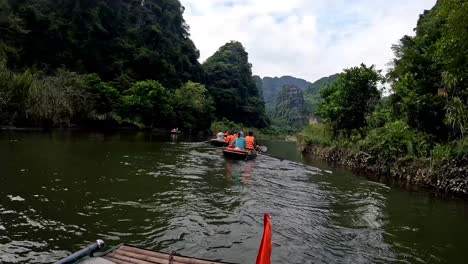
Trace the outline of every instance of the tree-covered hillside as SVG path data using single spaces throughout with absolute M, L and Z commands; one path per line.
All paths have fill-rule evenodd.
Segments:
M 0 53 L 4 54 L 11 69 L 16 71 L 32 68 L 50 73 L 59 67 L 80 73 L 96 73 L 106 81 L 113 81 L 118 88 L 128 88 L 131 82 L 137 80 L 154 79 L 171 88 L 176 88 L 188 80 L 201 81 L 201 68 L 198 61 L 199 53 L 189 37 L 187 25 L 182 16 L 183 8 L 178 0 L 88 0 L 66 1 L 42 0 L 0 0 Z
M 246 125 L 258 127 L 263 127 L 267 126 L 269 122 L 266 116 L 264 103 L 257 88 L 256 84 L 252 75 L 252 66 L 248 60 L 248 54 L 240 42 L 232 41 L 219 48 L 217 52 L 206 60 L 202 67 L 206 73 L 206 83 L 210 92 L 213 96 L 216 107 L 216 116 L 219 118 L 225 117 L 233 121 L 242 123 Z
M 307 81 L 302 79 L 289 76 L 284 76 L 282 77 L 264 77 L 262 80 L 262 84 L 263 96 L 267 107 L 274 105 L 275 100 L 282 88 L 286 85 L 292 85 L 297 87 L 301 89 L 301 90 L 305 90 L 311 83 Z
M 178 0 L 94 0 L 61 1 L 47 0 L 0 0 L 0 125 L 21 126 L 66 127 L 72 125 L 95 125 L 114 126 L 129 125 L 143 127 L 177 127 L 191 131 L 200 131 L 208 128 L 215 117 L 219 119 L 226 118 L 252 126 L 263 127 L 268 125 L 262 96 L 255 84 L 247 54 L 239 42 L 231 42 L 222 47 L 202 66 L 198 61 L 199 53 L 189 37 L 188 26 L 182 17 L 184 9 Z
M 274 106 L 271 111 L 271 115 L 274 125 L 282 127 L 288 131 L 296 131 L 303 128 L 303 127 L 308 121 L 308 114 L 305 108 L 303 91 L 299 88 L 293 85 L 285 85 L 280 91 L 276 98 Z
M 412 128 L 430 135 L 439 142 L 462 137 L 467 133 L 468 121 L 468 0 L 445 0 L 438 1 L 435 7 L 421 15 L 416 28 L 416 37 L 404 36 L 397 45 L 393 47 L 396 56 L 393 62 L 393 67 L 388 76 L 393 84 L 393 93 L 390 98 L 390 112 L 393 119 L 402 119 Z

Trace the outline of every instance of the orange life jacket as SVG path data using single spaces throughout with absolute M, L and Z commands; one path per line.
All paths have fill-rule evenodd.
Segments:
M 227 143 L 229 143 L 229 139 L 231 135 L 225 134 L 224 137 L 223 141 Z
M 234 146 L 232 145 L 235 139 L 237 139 L 238 135 L 236 134 L 232 135 L 231 135 L 228 143 L 229 143 L 228 147 L 232 148 Z
M 255 138 L 252 136 L 247 136 L 246 138 L 245 136 L 246 144 L 246 149 L 250 150 L 254 150 L 255 148 Z

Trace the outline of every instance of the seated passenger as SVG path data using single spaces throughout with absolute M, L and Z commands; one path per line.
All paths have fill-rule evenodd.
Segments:
M 245 137 L 246 145 L 246 149 L 249 150 L 256 150 L 256 146 L 255 137 L 253 136 L 253 132 L 249 132 L 248 134 L 249 135 Z
M 233 146 L 238 150 L 246 150 L 246 139 L 244 137 L 244 133 L 242 132 L 240 132 L 238 138 L 235 139 L 233 143 Z
M 229 148 L 233 148 L 233 143 L 238 137 L 238 133 L 236 129 L 234 132 L 235 133 L 231 135 L 228 142 L 228 146 Z
M 223 141 L 224 139 L 224 133 L 220 130 L 217 134 L 217 140 L 219 141 Z

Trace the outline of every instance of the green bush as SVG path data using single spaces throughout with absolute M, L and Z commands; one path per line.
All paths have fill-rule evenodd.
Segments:
M 388 160 L 395 160 L 399 158 L 407 156 L 418 157 L 426 157 L 430 154 L 431 146 L 429 137 L 425 134 L 414 131 L 403 121 L 398 121 L 386 124 L 384 127 L 375 129 L 370 131 L 366 138 L 358 142 L 359 149 L 373 155 L 382 157 Z
M 333 141 L 333 131 L 330 125 L 323 123 L 315 123 L 308 126 L 300 133 L 297 135 L 299 141 L 308 144 L 317 144 L 321 145 L 328 146 L 332 145 Z
M 140 118 L 145 125 L 151 128 L 166 124 L 171 120 L 173 120 L 173 109 L 171 99 L 171 95 L 167 89 L 157 81 L 151 80 L 144 81 L 135 82 L 132 87 L 124 92 L 124 96 L 122 98 L 122 104 L 120 107 L 120 113 L 122 117 L 133 119 Z
M 431 154 L 432 161 L 441 160 L 460 159 L 464 157 L 468 156 L 468 140 L 466 137 L 464 140 L 456 141 L 446 144 L 443 145 L 439 144 L 434 147 Z
M 23 120 L 27 119 L 27 99 L 30 87 L 34 80 L 35 76 L 30 71 L 26 71 L 18 74 L 11 71 L 6 67 L 5 61 L 0 58 L 0 123 L 11 125 L 15 123 L 18 120 Z
M 117 106 L 121 103 L 121 96 L 118 90 L 111 85 L 107 83 L 102 81 L 100 77 L 94 73 L 85 76 L 85 83 L 87 92 L 90 94 L 92 107 L 94 109 L 95 115 L 99 115 L 103 116 L 107 119 L 109 119 L 112 113 L 116 110 Z
M 60 71 L 54 76 L 50 76 L 38 79 L 34 79 L 30 87 L 27 99 L 28 103 L 27 108 L 31 116 L 35 123 L 46 127 L 69 126 L 72 120 L 81 120 L 89 118 L 92 110 L 89 103 L 90 99 L 90 94 L 86 92 L 84 80 L 85 76 L 66 71 Z
M 199 83 L 187 82 L 180 88 L 175 91 L 174 94 L 172 103 L 175 111 L 175 120 L 178 126 L 184 130 L 193 131 L 205 131 L 210 128 L 211 123 L 213 119 L 214 111 L 213 101 L 205 86 Z

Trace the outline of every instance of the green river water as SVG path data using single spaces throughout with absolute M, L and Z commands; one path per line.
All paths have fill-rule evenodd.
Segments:
M 253 161 L 231 161 L 224 158 L 221 151 L 195 139 L 135 132 L 97 133 L 70 131 L 69 132 L 0 132 L 0 263 L 51 263 L 101 238 L 111 246 L 126 243 L 161 251 L 176 251 L 180 254 L 238 263 L 254 263 L 263 230 L 263 213 L 270 212 L 273 229 L 273 263 L 468 263 L 468 202 L 439 197 L 424 191 L 411 191 L 368 180 L 343 169 L 330 167 L 320 161 L 303 161 L 294 143 L 263 141 L 273 155 L 286 158 L 282 160 L 260 155 Z

